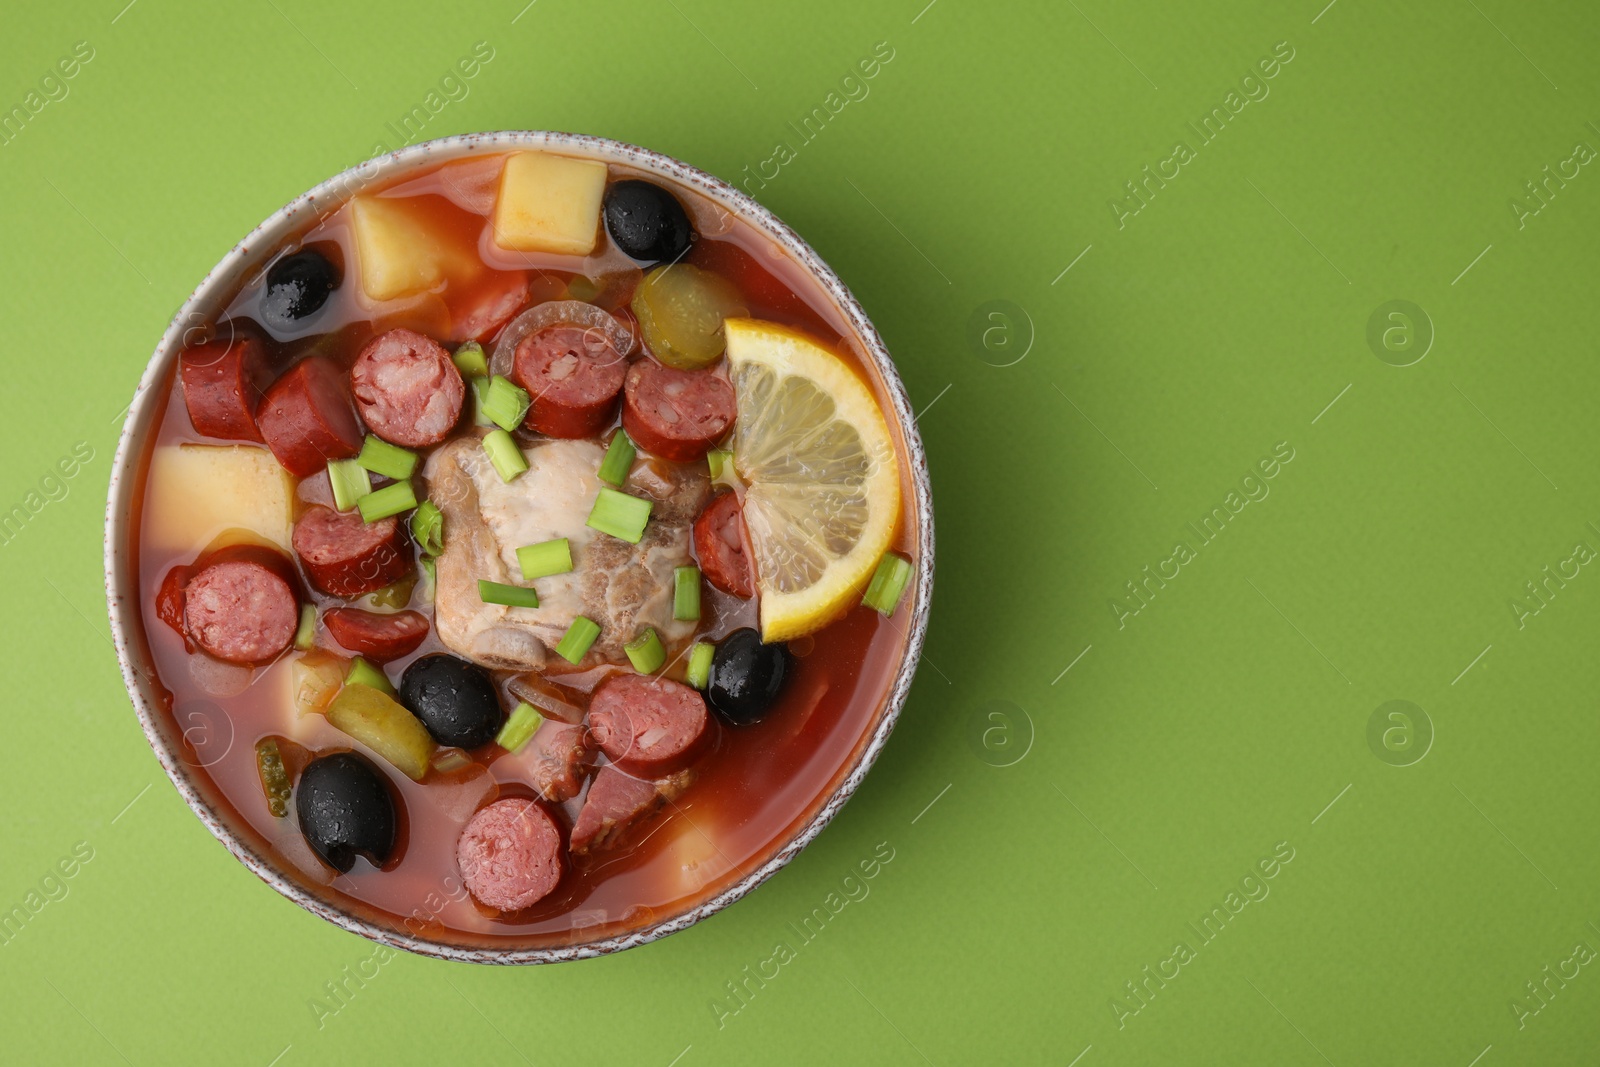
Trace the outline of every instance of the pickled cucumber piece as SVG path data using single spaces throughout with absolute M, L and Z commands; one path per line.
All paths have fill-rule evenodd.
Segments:
M 738 290 L 723 277 L 687 264 L 671 264 L 653 269 L 641 283 L 631 303 L 646 345 L 661 363 L 679 369 L 699 369 L 714 363 L 723 353 L 725 343 L 722 325 L 724 319 L 747 314 Z
M 371 687 L 357 683 L 346 685 L 327 710 L 327 719 L 332 725 L 367 746 L 413 780 L 420 781 L 426 775 L 435 746 L 433 739 L 420 721 L 391 697 Z
M 259 777 L 271 814 L 278 818 L 286 817 L 288 810 L 287 806 L 292 792 L 291 784 L 276 739 L 266 738 L 256 743 L 255 750 Z

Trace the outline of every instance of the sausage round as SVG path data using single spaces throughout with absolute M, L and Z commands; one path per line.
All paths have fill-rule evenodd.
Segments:
M 185 403 L 191 423 L 197 432 L 207 437 L 231 440 L 263 441 L 255 419 L 271 374 L 264 346 L 256 337 L 236 336 L 227 341 L 218 340 L 185 349 L 180 357 L 180 375 Z
M 557 438 L 582 438 L 596 433 L 608 423 L 627 370 L 627 363 L 603 329 L 574 325 L 550 325 L 522 339 L 515 349 L 511 377 L 530 393 L 531 404 L 524 424 L 535 431 Z
M 402 657 L 415 650 L 428 634 L 430 627 L 426 615 L 408 610 L 390 613 L 379 613 L 356 608 L 342 607 L 329 610 L 323 617 L 328 629 L 340 646 L 377 662 L 385 662 Z
M 693 544 L 702 572 L 711 584 L 724 592 L 743 598 L 755 596 L 755 586 L 748 539 L 743 520 L 741 504 L 736 494 L 730 491 L 718 495 L 702 512 L 693 524 Z
M 299 602 L 289 579 L 289 563 L 273 550 L 243 545 L 237 550 L 220 550 L 198 565 L 183 590 L 185 634 L 201 649 L 224 661 L 245 665 L 267 663 L 287 649 L 292 641 L 299 621 Z
M 650 781 L 634 778 L 609 765 L 601 768 L 593 780 L 573 827 L 570 839 L 572 853 L 580 855 L 614 847 L 630 827 L 652 814 L 663 804 L 677 799 L 693 781 L 694 770 L 685 770 L 663 779 Z
M 411 571 L 413 561 L 404 530 L 396 517 L 389 517 L 370 524 L 364 523 L 356 510 L 342 513 L 321 505 L 313 505 L 296 524 L 292 536 L 292 545 L 313 585 L 332 596 L 355 597 L 377 590 L 402 578 Z
M 734 389 L 728 380 L 707 370 L 682 370 L 666 367 L 648 358 L 635 362 L 626 374 L 623 426 L 635 443 L 645 450 L 664 459 L 683 462 L 699 459 L 720 439 L 736 419 L 737 409 Z
M 591 700 L 588 726 L 595 742 L 615 764 L 630 770 L 658 772 L 682 763 L 697 754 L 699 743 L 706 735 L 708 709 L 701 694 L 687 685 L 664 678 L 620 673 L 603 684 Z
M 459 419 L 465 396 L 464 381 L 445 349 L 428 337 L 407 329 L 393 329 L 369 341 L 355 360 L 350 373 L 351 389 L 362 419 L 373 433 L 394 445 L 411 448 L 428 447 L 442 442 Z
M 318 356 L 302 360 L 276 381 L 266 395 L 257 414 L 257 425 L 265 442 L 283 467 L 297 477 L 306 477 L 324 468 L 330 460 L 354 457 L 361 450 L 362 430 L 353 410 L 344 375 L 329 361 Z
M 521 797 L 500 800 L 478 811 L 467 824 L 458 841 L 457 858 L 465 884 L 472 896 L 484 905 L 506 912 L 524 909 L 551 893 L 561 879 L 561 835 L 552 818 L 536 802 Z

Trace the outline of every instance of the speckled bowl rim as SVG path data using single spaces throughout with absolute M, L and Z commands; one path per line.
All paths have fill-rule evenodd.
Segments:
M 488 964 L 537 964 L 588 958 L 639 946 L 684 929 L 735 902 L 772 876 L 821 833 L 859 786 L 886 743 L 908 695 L 924 642 L 932 593 L 934 538 L 930 483 L 925 454 L 903 383 L 881 338 L 854 296 L 803 239 L 763 206 L 734 186 L 661 153 L 604 138 L 548 131 L 503 131 L 454 136 L 410 146 L 352 167 L 291 201 L 258 226 L 211 270 L 178 311 L 156 347 L 128 411 L 115 458 L 108 495 L 104 552 L 108 615 L 123 677 L 144 733 L 169 778 L 203 824 L 244 865 L 279 893 L 321 918 L 370 940 L 434 958 Z M 260 266 L 281 241 L 300 229 L 308 214 L 330 209 L 362 189 L 426 163 L 450 161 L 477 153 L 540 148 L 564 151 L 636 167 L 688 185 L 764 232 L 812 273 L 847 317 L 886 387 L 905 444 L 919 531 L 917 580 L 913 590 L 905 653 L 875 727 L 836 789 L 805 824 L 762 865 L 710 899 L 678 915 L 629 933 L 549 948 L 468 948 L 414 937 L 386 928 L 320 899 L 283 872 L 232 830 L 191 780 L 187 766 L 157 727 L 157 702 L 136 663 L 144 644 L 129 526 L 140 461 L 186 329 L 216 310 L 243 272 Z

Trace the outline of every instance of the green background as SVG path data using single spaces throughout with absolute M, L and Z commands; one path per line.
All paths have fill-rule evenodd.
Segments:
M 1457 0 L 1398 6 L 1368 0 L 1120 4 L 609 2 L 319 4 L 281 0 L 13 5 L 0 41 L 0 108 L 22 103 L 59 59 L 87 40 L 95 57 L 0 150 L 0 310 L 9 349 L 0 401 L 0 511 L 20 503 L 80 440 L 94 457 L 4 546 L 6 773 L 0 777 L 0 909 L 21 903 L 80 841 L 94 856 L 0 953 L 0 1014 L 8 1063 L 628 1062 L 653 1065 L 766 1062 L 1428 1064 L 1593 1063 L 1600 1013 L 1600 866 L 1594 850 L 1598 577 L 1600 439 L 1592 432 L 1600 175 L 1589 165 L 1537 202 L 1523 186 L 1599 140 L 1593 5 Z M 795 155 L 757 196 L 808 238 L 858 295 L 896 355 L 928 449 L 938 515 L 939 577 L 925 664 L 884 758 L 834 825 L 759 893 L 686 932 L 610 959 L 502 970 L 398 956 L 321 1020 L 312 1003 L 373 947 L 293 907 L 235 863 L 182 804 L 142 739 L 109 648 L 101 582 L 102 508 L 121 411 L 173 310 L 230 245 L 286 200 L 372 152 L 478 40 L 495 56 L 421 135 L 507 128 L 582 130 L 652 147 L 734 180 L 788 142 Z M 727 992 L 884 841 L 895 858 L 734 1015 Z M 1124 585 L 1161 564 L 1281 441 L 1295 457 L 1137 613 Z M 894 56 L 809 144 L 791 130 L 881 41 Z M 1207 145 L 1191 129 L 1283 41 L 1294 56 Z M 1292 858 L 1212 942 L 1190 929 L 1276 849 Z M 1182 140 L 1195 156 L 1131 218 L 1109 205 Z M 1183 941 L 1194 956 L 1144 1004 L 1125 989 Z M 1368 344 L 1368 319 L 1392 299 L 1420 306 L 1388 336 L 1403 356 Z M 1387 737 L 1369 743 L 1368 720 L 1391 699 L 1421 708 Z M 1536 605 L 1523 586 L 1571 558 L 1576 575 Z

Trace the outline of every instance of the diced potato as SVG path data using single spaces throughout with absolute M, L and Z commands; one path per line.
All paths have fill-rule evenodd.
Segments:
M 348 668 L 348 660 L 321 649 L 313 649 L 294 659 L 291 666 L 290 686 L 292 703 L 297 716 L 323 713 L 339 691 Z
M 343 688 L 328 707 L 326 714 L 329 723 L 367 746 L 413 780 L 420 781 L 426 774 L 436 745 L 427 730 L 415 716 L 391 697 L 366 685 L 350 684 Z
M 356 197 L 352 202 L 352 220 L 356 238 L 362 288 L 369 300 L 386 301 L 431 290 L 450 278 L 468 277 L 482 270 L 476 250 L 430 221 L 426 215 L 402 200 L 379 197 Z
M 252 445 L 214 445 L 182 444 L 157 446 L 150 462 L 142 530 L 143 542 L 155 549 L 198 553 L 227 529 L 245 529 L 285 549 L 290 545 L 294 481 L 266 448 Z
M 592 253 L 597 240 L 600 209 L 608 172 L 604 163 L 537 152 L 523 152 L 509 156 L 502 171 L 494 218 L 494 235 L 497 245 L 514 250 L 586 255 Z

